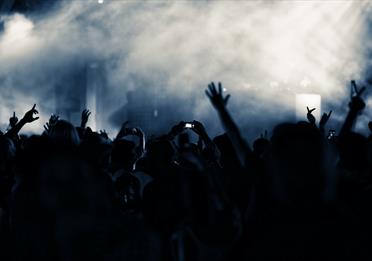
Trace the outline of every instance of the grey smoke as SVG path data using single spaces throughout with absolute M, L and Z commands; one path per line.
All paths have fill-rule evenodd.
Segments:
M 39 103 L 42 117 L 38 124 L 31 126 L 28 130 L 41 131 L 42 125 L 54 111 L 54 105 L 49 92 L 61 82 L 67 81 L 70 74 L 82 68 L 86 63 L 103 62 L 107 83 L 107 91 L 104 98 L 106 114 L 100 116 L 108 129 L 113 130 L 119 126 L 120 120 L 112 116 L 118 114 L 118 109 L 126 104 L 127 91 L 141 90 L 158 95 L 158 100 L 162 103 L 168 102 L 180 120 L 199 119 L 207 123 L 212 134 L 219 133 L 221 129 L 216 116 L 204 95 L 204 90 L 210 81 L 221 81 L 232 96 L 230 107 L 234 116 L 243 130 L 247 130 L 247 136 L 258 136 L 260 131 L 286 119 L 292 119 L 295 93 L 316 93 L 322 95 L 324 110 L 331 108 L 337 111 L 332 115 L 336 127 L 345 112 L 344 105 L 349 94 L 348 83 L 351 78 L 361 81 L 365 80 L 369 65 L 368 52 L 370 3 L 365 1 L 107 1 L 100 5 L 94 0 L 81 1 L 63 1 L 57 9 L 48 13 L 34 13 L 28 16 L 17 14 L 2 17 L 4 29 L 0 37 L 0 49 L 1 121 L 5 124 L 14 109 L 19 115 L 34 103 Z M 23 23 L 21 32 L 12 33 L 12 27 Z M 360 124 L 364 124 L 371 115 L 366 111 Z

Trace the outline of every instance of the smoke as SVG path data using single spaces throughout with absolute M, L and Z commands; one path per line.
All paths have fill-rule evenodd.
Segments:
M 105 124 L 113 124 L 108 129 L 118 127 L 108 120 L 126 101 L 126 92 L 135 90 L 157 95 L 160 102 L 168 102 L 170 107 L 174 107 L 179 120 L 200 119 L 208 125 L 213 135 L 221 130 L 216 116 L 204 95 L 204 90 L 210 81 L 221 81 L 232 96 L 230 107 L 241 128 L 248 131 L 249 136 L 258 135 L 260 131 L 294 115 L 296 93 L 312 93 L 321 95 L 325 109 L 334 108 L 334 121 L 341 119 L 345 110 L 344 105 L 349 93 L 348 83 L 351 79 L 364 80 L 368 61 L 368 19 L 371 9 L 368 1 L 147 1 L 106 1 L 102 4 L 92 1 L 64 1 L 57 9 L 47 13 L 34 13 L 28 16 L 17 14 L 1 17 L 5 27 L 0 37 L 0 49 L 1 121 L 5 123 L 14 109 L 19 115 L 34 103 L 40 106 L 41 120 L 29 128 L 40 131 L 42 125 L 55 110 L 51 92 L 57 84 L 68 81 L 68 76 L 88 63 L 97 61 L 104 62 L 107 84 L 104 96 L 106 114 L 100 116 Z

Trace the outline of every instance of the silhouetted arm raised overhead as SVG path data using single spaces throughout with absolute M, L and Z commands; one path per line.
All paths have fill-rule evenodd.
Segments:
M 315 125 L 316 119 L 314 115 L 312 113 L 315 109 L 316 111 L 316 108 L 310 109 L 308 108 L 310 107 L 306 107 L 307 109 L 307 118 L 310 124 Z
M 212 104 L 218 113 L 220 120 L 236 151 L 240 161 L 244 166 L 247 158 L 252 152 L 249 146 L 245 141 L 242 136 L 237 126 L 228 111 L 226 107 L 228 101 L 230 97 L 230 95 L 223 96 L 223 89 L 221 83 L 218 83 L 218 90 L 214 84 L 213 82 L 208 85 L 208 89 L 206 90 L 206 94 L 209 98 Z
M 81 119 L 81 123 L 80 127 L 83 129 L 85 129 L 88 121 L 91 114 L 91 112 L 87 109 L 86 109 L 82 111 Z
M 351 93 L 355 92 L 355 96 L 351 95 L 351 100 L 349 103 L 349 111 L 346 117 L 340 132 L 339 136 L 343 136 L 344 135 L 348 132 L 350 132 L 359 114 L 365 107 L 365 103 L 361 97 L 362 93 L 365 91 L 365 87 L 362 87 L 359 91 L 355 81 L 351 81 Z
M 129 122 L 127 121 L 123 123 L 122 126 L 115 139 L 118 140 L 123 138 L 127 136 L 137 136 L 139 139 L 139 144 L 136 149 L 136 152 L 138 156 L 139 157 L 143 156 L 144 152 L 145 152 L 146 142 L 145 134 L 142 130 L 142 129 L 138 127 L 134 128 L 129 128 L 125 127 L 127 126 Z
M 141 128 L 137 127 L 132 131 L 134 131 L 133 135 L 138 137 L 139 139 L 139 145 L 138 145 L 136 150 L 138 158 L 143 156 L 145 152 L 146 142 L 145 134 L 143 130 Z
M 319 129 L 324 135 L 325 130 L 325 126 L 329 120 L 332 113 L 332 109 L 327 115 L 327 113 L 323 113 L 319 122 Z
M 52 127 L 58 122 L 59 118 L 59 116 L 57 115 L 51 114 L 51 115 L 47 123 L 43 126 L 45 130 L 46 133 L 49 133 Z
M 17 119 L 16 115 L 14 111 L 12 117 L 9 118 L 9 126 L 10 128 L 14 128 L 15 126 L 18 122 L 18 117 Z
M 34 117 L 34 115 L 38 114 L 38 111 L 35 109 L 36 105 L 35 103 L 32 108 L 33 109 L 31 109 L 25 113 L 24 117 L 13 126 L 6 134 L 9 137 L 13 137 L 17 135 L 22 128 L 26 123 L 30 123 L 40 118 L 38 117 Z
M 204 126 L 201 122 L 195 120 L 192 122 L 192 126 L 191 130 L 195 132 L 199 137 L 204 144 L 205 146 L 205 150 L 209 155 L 211 158 L 215 159 L 216 162 L 219 162 L 220 156 L 220 152 L 217 147 L 209 136 Z

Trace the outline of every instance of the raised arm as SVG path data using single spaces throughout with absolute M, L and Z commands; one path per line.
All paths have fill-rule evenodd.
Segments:
M 207 133 L 205 129 L 205 128 L 201 122 L 195 120 L 192 122 L 192 126 L 191 130 L 195 132 L 199 137 L 199 139 L 203 142 L 205 146 L 205 150 L 211 158 L 212 158 L 217 162 L 219 162 L 220 156 L 220 152 L 219 150 Z
M 315 116 L 311 113 L 315 110 L 316 110 L 316 108 L 310 109 L 308 108 L 310 107 L 306 107 L 307 109 L 307 118 L 310 124 L 314 125 L 315 127 L 316 120 Z
M 340 131 L 339 135 L 340 137 L 351 131 L 354 124 L 357 118 L 360 113 L 365 107 L 365 103 L 361 97 L 362 93 L 365 91 L 365 87 L 362 87 L 359 91 L 355 81 L 351 81 L 351 93 L 355 92 L 355 96 L 351 95 L 351 100 L 349 104 L 349 111 L 346 117 L 343 125 Z
M 237 126 L 230 115 L 226 107 L 228 101 L 230 97 L 230 95 L 223 96 L 223 89 L 221 83 L 218 84 L 218 90 L 214 84 L 213 82 L 208 85 L 208 89 L 206 90 L 206 94 L 210 100 L 210 101 L 216 110 L 218 114 L 222 124 L 234 147 L 236 151 L 240 161 L 244 165 L 245 165 L 247 158 L 252 152 L 250 148 L 243 138 Z
M 145 150 L 146 143 L 145 138 L 145 133 L 139 128 L 138 127 L 134 128 L 127 128 L 128 121 L 127 121 L 125 122 L 124 122 L 118 134 L 117 133 L 116 139 L 121 139 L 127 136 L 137 136 L 139 139 L 139 144 L 137 147 L 136 152 L 138 156 L 139 157 L 140 157 L 144 154 Z
M 18 122 L 18 117 L 17 119 L 16 115 L 14 111 L 12 117 L 9 118 L 9 128 L 14 128 L 15 126 Z
M 86 109 L 82 111 L 81 119 L 81 123 L 80 127 L 83 129 L 85 129 L 88 121 L 91 114 L 91 112 L 87 109 Z
M 143 156 L 145 152 L 146 142 L 145 134 L 142 130 L 142 129 L 138 127 L 133 129 L 134 131 L 133 135 L 137 136 L 139 139 L 139 145 L 138 145 L 136 150 L 138 158 Z
M 332 109 L 327 115 L 327 113 L 323 113 L 319 122 L 319 128 L 320 132 L 324 135 L 325 131 L 325 126 L 329 120 L 332 113 Z
M 47 123 L 43 126 L 45 130 L 46 133 L 49 133 L 52 127 L 58 122 L 59 118 L 59 116 L 57 115 L 51 114 L 51 115 Z
M 34 104 L 32 108 L 28 111 L 25 113 L 24 117 L 11 128 L 6 134 L 9 137 L 15 137 L 26 123 L 30 123 L 40 118 L 38 117 L 34 117 L 34 115 L 38 114 L 38 111 L 34 108 L 36 108 L 36 104 Z

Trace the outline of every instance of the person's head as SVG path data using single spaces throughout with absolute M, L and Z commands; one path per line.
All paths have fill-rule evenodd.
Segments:
M 284 123 L 279 125 L 274 128 L 271 140 L 271 144 L 269 161 L 271 167 L 272 179 L 274 187 L 280 195 L 292 201 L 314 198 L 319 198 L 324 190 L 325 180 L 323 169 L 323 142 L 322 135 L 316 127 L 306 122 L 300 122 L 295 124 L 291 123 Z
M 225 134 L 217 136 L 213 139 L 213 141 L 216 145 L 220 152 L 221 153 L 220 162 L 222 166 L 228 168 L 234 166 L 238 166 L 240 165 L 239 160 L 232 144 L 227 134 L 225 132 Z
M 137 145 L 133 142 L 125 139 L 116 139 L 113 143 L 113 145 L 111 155 L 111 161 L 112 167 L 114 171 L 118 169 L 124 169 L 128 171 L 132 171 L 135 163 L 138 159 L 136 149 Z
M 51 128 L 48 135 L 51 141 L 57 144 L 65 146 L 76 146 L 80 143 L 80 139 L 76 129 L 70 122 L 63 120 L 58 120 L 56 124 Z
M 309 162 L 318 163 L 322 155 L 322 138 L 321 134 L 317 128 L 306 122 L 300 122 L 295 124 L 287 123 L 280 124 L 274 128 L 273 134 L 271 140 L 272 148 L 272 152 L 275 157 L 279 158 L 285 162 L 290 161 L 292 164 L 297 163 L 300 165 L 305 166 Z
M 256 155 L 260 157 L 262 157 L 268 150 L 270 146 L 270 141 L 264 138 L 259 138 L 255 140 L 253 144 L 253 150 Z
M 85 135 L 80 145 L 81 152 L 84 158 L 91 162 L 95 166 L 99 167 L 101 169 L 105 170 L 109 168 L 111 151 L 112 151 L 112 145 L 111 141 L 103 137 L 99 134 L 95 132 L 90 132 Z
M 168 165 L 172 163 L 175 157 L 176 152 L 170 141 L 164 137 L 160 137 L 158 138 L 148 142 L 146 148 L 146 155 L 148 166 L 151 168 L 159 169 L 160 168 Z

